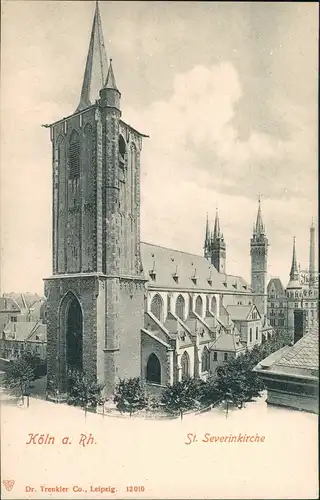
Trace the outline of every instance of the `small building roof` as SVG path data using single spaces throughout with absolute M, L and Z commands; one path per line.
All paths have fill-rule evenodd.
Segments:
M 274 289 L 278 297 L 282 297 L 285 296 L 285 289 L 279 277 L 275 278 L 272 278 L 269 282 L 267 286 L 267 290 L 269 294 L 274 287 Z
M 235 352 L 240 351 L 245 349 L 245 347 L 240 341 L 240 334 L 238 333 L 237 335 L 230 333 L 222 333 L 222 334 L 218 336 L 216 340 L 211 344 L 210 349 L 210 350 L 217 351 Z
M 33 341 L 41 341 L 46 342 L 46 325 L 39 322 L 30 321 L 20 322 L 12 322 L 10 321 L 3 330 L 5 334 L 5 340 L 18 341 L 23 342 L 28 340 Z M 40 339 L 35 339 L 37 335 Z
M 258 311 L 258 310 L 254 304 L 250 304 L 252 305 L 231 305 L 227 306 L 227 311 L 230 315 L 232 320 L 235 321 L 247 321 L 254 309 L 256 309 L 259 315 L 259 319 L 261 317 Z
M 4 295 L 3 297 L 0 297 L 0 312 L 20 312 L 20 308 L 18 304 L 14 299 L 14 298 Z
M 292 346 L 287 346 L 272 354 L 260 362 L 254 369 L 255 372 L 266 373 L 286 376 L 296 376 L 300 377 L 307 376 L 308 378 L 312 377 L 318 380 L 319 360 L 319 332 L 318 325 L 316 325 L 297 342 Z
M 37 293 L 32 293 L 28 292 L 22 293 L 11 292 L 9 293 L 4 293 L 4 298 L 10 298 L 16 302 L 20 309 L 28 309 L 35 306 L 35 304 L 39 302 L 41 303 L 43 300 L 42 296 L 41 298 Z

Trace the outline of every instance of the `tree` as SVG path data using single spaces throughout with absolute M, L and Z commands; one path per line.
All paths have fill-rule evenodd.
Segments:
M 35 380 L 41 377 L 46 374 L 46 361 L 41 359 L 39 355 L 29 351 L 27 351 L 23 354 L 22 358 L 27 362 L 28 362 L 32 369 L 34 373 L 34 378 Z
M 24 402 L 24 397 L 25 395 L 29 396 L 29 391 L 31 383 L 34 379 L 34 373 L 32 368 L 28 362 L 24 358 L 19 358 L 19 359 L 11 361 L 5 374 L 4 381 L 5 386 L 11 390 L 18 389 L 20 394 L 22 398 L 22 402 Z
M 162 395 L 161 401 L 164 405 L 166 411 L 174 414 L 178 413 L 182 421 L 183 415 L 185 411 L 200 407 L 203 399 L 205 383 L 199 379 L 197 379 L 186 377 L 180 381 L 167 386 Z
M 87 412 L 88 408 L 96 409 L 97 406 L 104 403 L 104 399 L 102 395 L 103 385 L 97 383 L 94 379 L 83 372 L 73 372 L 70 376 L 70 386 L 68 402 L 72 405 L 81 407 L 85 412 L 85 417 Z
M 114 396 L 114 403 L 116 403 L 117 409 L 122 413 L 128 412 L 131 417 L 133 412 L 146 408 L 148 401 L 140 382 L 140 378 L 128 378 L 130 379 L 120 381 L 116 388 Z
M 226 401 L 229 406 L 229 404 L 242 407 L 243 403 L 247 400 L 248 386 L 247 387 L 246 373 L 248 368 L 246 364 L 246 360 L 241 355 L 236 358 L 232 358 L 227 362 L 217 368 L 215 386 L 219 401 Z

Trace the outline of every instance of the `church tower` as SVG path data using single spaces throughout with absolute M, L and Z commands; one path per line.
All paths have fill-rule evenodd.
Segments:
M 143 135 L 122 120 L 120 107 L 121 94 L 117 86 L 112 63 L 108 65 L 101 24 L 99 6 L 97 1 L 93 22 L 79 105 L 74 113 L 50 125 L 50 133 L 53 151 L 53 275 L 45 281 L 45 292 L 47 300 L 47 321 L 48 391 L 66 392 L 68 376 L 73 370 L 83 371 L 106 386 L 107 392 L 112 392 L 117 379 L 140 375 L 140 329 L 143 324 L 145 283 L 140 258 L 140 157 Z
M 221 273 L 226 273 L 226 245 L 223 234 L 220 228 L 220 222 L 219 218 L 218 211 L 216 211 L 215 221 L 214 225 L 214 229 L 211 240 L 211 261 L 215 268 Z
M 214 229 L 211 233 L 209 225 L 208 214 L 206 221 L 205 240 L 204 247 L 204 257 L 212 263 L 219 273 L 226 273 L 226 245 L 223 234 L 220 228 L 220 222 L 219 218 L 218 211 L 216 211 L 214 226 Z
M 252 291 L 255 295 L 254 301 L 260 313 L 265 317 L 267 313 L 267 267 L 268 245 L 268 241 L 266 234 L 265 227 L 262 220 L 261 205 L 260 197 L 256 222 L 253 228 L 253 235 L 251 239 L 250 251 L 251 257 L 251 283 Z

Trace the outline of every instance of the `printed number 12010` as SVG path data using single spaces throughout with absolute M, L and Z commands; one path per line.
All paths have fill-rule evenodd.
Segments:
M 145 491 L 145 487 L 143 486 L 127 486 L 126 489 L 127 492 L 143 492 Z

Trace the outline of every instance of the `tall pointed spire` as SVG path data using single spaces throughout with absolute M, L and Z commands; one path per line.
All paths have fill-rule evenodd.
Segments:
M 99 91 L 105 85 L 108 64 L 107 63 L 107 58 L 102 29 L 98 1 L 96 1 L 95 11 L 92 28 L 87 58 L 82 87 L 80 100 L 77 111 L 80 111 L 95 103 L 95 102 L 99 97 Z
M 301 286 L 299 280 L 299 271 L 297 263 L 295 237 L 293 239 L 293 248 L 292 261 L 290 273 L 290 280 L 287 288 L 301 288 Z
M 112 59 L 110 57 L 110 63 L 106 81 L 105 86 L 105 88 L 119 91 L 119 90 L 117 87 L 114 74 L 112 63 Z
M 261 206 L 261 198 L 259 194 L 258 201 L 258 210 L 256 222 L 255 232 L 259 237 L 259 235 L 263 235 L 265 230 L 264 227 L 262 219 Z
M 206 241 L 210 239 L 210 232 L 209 225 L 208 212 L 206 215 L 206 222 L 205 239 Z
M 315 284 L 315 275 L 316 271 L 315 262 L 315 227 L 314 220 L 312 217 L 312 220 L 310 228 L 310 238 L 309 259 L 309 285 L 311 289 Z
M 205 238 L 204 249 L 204 254 L 205 258 L 209 258 L 210 257 L 211 243 L 211 234 L 209 226 L 208 212 L 206 215 Z
M 221 237 L 220 224 L 218 212 L 218 210 L 216 210 L 216 214 L 215 218 L 214 229 L 213 238 L 216 240 L 220 238 Z

